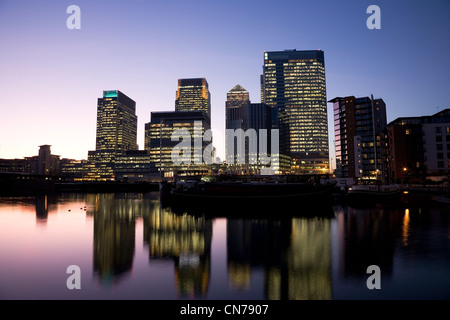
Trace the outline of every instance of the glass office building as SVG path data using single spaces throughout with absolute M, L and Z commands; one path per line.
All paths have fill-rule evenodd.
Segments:
M 205 78 L 192 78 L 188 79 L 178 79 L 178 87 L 176 93 L 175 107 L 175 111 L 203 111 L 207 116 L 209 122 L 211 117 L 211 99 L 209 90 L 208 83 Z
M 151 181 L 151 174 L 152 168 L 150 160 L 150 155 L 148 150 L 128 150 L 123 154 L 117 155 L 115 159 L 114 173 L 116 181 L 133 182 Z
M 269 155 L 271 150 L 271 135 L 270 131 L 271 125 L 271 110 L 265 103 L 251 103 L 249 93 L 241 85 L 236 85 L 227 93 L 226 110 L 226 130 L 234 130 L 233 141 L 226 140 L 227 162 L 228 166 L 236 173 L 257 174 L 261 172 L 261 168 L 266 167 L 260 163 L 260 146 L 261 134 L 260 130 L 265 128 L 267 136 L 265 137 L 267 144 L 264 156 Z M 239 134 L 235 131 L 240 129 L 243 131 L 243 136 L 240 141 L 245 146 L 241 149 L 238 140 Z M 240 150 L 243 150 L 244 154 L 240 154 Z M 249 144 L 254 143 L 253 148 Z M 277 163 L 272 165 L 278 165 L 278 160 Z
M 212 136 L 208 135 L 205 131 L 210 129 L 209 121 L 203 111 L 176 111 L 172 112 L 151 112 L 151 121 L 145 125 L 145 148 L 149 151 L 151 165 L 156 171 L 161 178 L 171 178 L 175 176 L 203 175 L 209 173 L 209 168 L 208 163 L 214 159 L 205 159 L 204 154 L 209 152 L 209 155 L 213 158 L 212 149 L 205 150 L 208 146 L 212 146 Z M 172 152 L 181 144 L 186 147 L 183 152 L 179 154 L 181 164 L 174 161 Z M 176 135 L 176 129 L 187 134 L 182 136 Z M 180 157 L 186 156 L 183 161 Z M 187 150 L 187 155 L 183 153 Z
M 235 85 L 227 94 L 226 106 L 226 129 L 241 129 L 246 130 L 248 121 L 248 107 L 250 103 L 249 92 L 239 85 Z
M 128 150 L 137 150 L 137 127 L 136 102 L 118 90 L 112 90 L 110 91 L 103 91 L 103 97 L 98 99 L 97 112 L 96 145 L 96 151 L 89 153 L 89 160 L 95 163 L 93 167 L 95 172 L 91 173 L 91 178 L 95 180 L 114 180 L 114 164 L 116 156 L 124 153 Z
M 283 166 L 290 167 L 291 173 L 304 174 L 328 173 L 329 166 L 326 86 L 325 75 L 324 52 L 320 50 L 309 51 L 286 50 L 282 51 L 264 52 L 264 58 L 263 75 L 261 80 L 263 101 L 273 109 L 272 116 L 272 127 L 280 127 L 280 152 L 285 162 Z

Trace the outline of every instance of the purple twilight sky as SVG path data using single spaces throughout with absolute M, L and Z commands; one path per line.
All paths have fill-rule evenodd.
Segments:
M 397 0 L 255 1 L 251 0 L 117 1 L 95 0 L 48 1 L 0 0 L 0 158 L 21 158 L 38 154 L 38 145 L 51 144 L 53 153 L 65 158 L 86 159 L 88 150 L 95 150 L 96 113 L 97 101 L 103 90 L 120 90 L 137 102 L 139 148 L 144 149 L 144 124 L 150 121 L 150 112 L 173 110 L 178 78 L 207 77 L 212 99 L 212 124 L 219 156 L 224 159 L 225 100 L 227 92 L 238 83 L 249 91 L 252 102 L 260 102 L 259 76 L 262 72 L 264 51 L 292 49 L 303 50 L 324 50 L 328 100 L 338 96 L 373 96 L 386 101 L 388 122 L 402 116 L 429 115 L 449 107 L 446 96 L 450 91 L 450 0 L 415 1 Z M 369 5 L 378 5 L 381 11 L 381 29 L 367 29 L 366 22 L 370 15 L 366 11 Z M 70 15 L 66 11 L 71 4 L 79 6 L 81 13 L 81 29 L 68 30 L 66 23 Z M 334 155 L 332 109 L 329 103 L 330 157 Z

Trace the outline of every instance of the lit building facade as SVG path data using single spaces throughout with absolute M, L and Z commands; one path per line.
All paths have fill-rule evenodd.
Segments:
M 29 171 L 29 163 L 24 159 L 19 159 L 15 158 L 17 159 L 0 159 L 0 172 L 17 173 L 25 173 Z
M 283 51 L 264 52 L 263 76 L 261 82 L 263 87 L 262 92 L 263 102 L 273 108 L 272 117 L 272 127 L 280 129 L 280 153 L 283 167 L 290 167 L 291 173 L 302 174 L 316 174 L 329 172 L 329 164 L 326 87 L 325 74 L 324 52 L 320 50 L 314 51 L 308 51 L 287 50 Z
M 373 96 L 369 97 L 356 98 L 352 96 L 346 97 L 337 97 L 331 100 L 333 104 L 334 116 L 335 140 L 336 164 L 336 176 L 340 178 L 353 178 L 356 180 L 383 180 L 385 174 L 383 136 L 383 132 L 386 126 L 386 105 L 382 99 L 373 99 Z
M 95 152 L 90 152 L 87 159 L 94 163 L 95 172 L 90 174 L 90 178 L 94 180 L 114 180 L 114 165 L 116 156 L 124 153 L 128 150 L 137 150 L 137 127 L 136 104 L 133 100 L 118 90 L 103 91 L 103 98 L 98 98 L 97 117 L 96 142 L 96 148 Z
M 175 111 L 203 111 L 207 116 L 209 123 L 211 116 L 211 95 L 210 95 L 208 83 L 205 78 L 191 78 L 187 79 L 178 79 L 178 87 L 176 93 L 175 107 Z
M 150 162 L 159 177 L 164 178 L 171 178 L 176 175 L 203 175 L 209 173 L 209 168 L 208 161 L 210 165 L 214 158 L 211 135 L 209 119 L 203 111 L 176 111 L 172 112 L 151 112 L 151 121 L 145 125 L 145 147 L 150 154 Z M 173 160 L 173 152 L 181 143 L 184 151 L 180 154 L 180 164 Z M 184 137 L 177 135 L 177 128 L 181 134 L 182 132 Z M 206 153 L 211 157 L 211 159 L 203 157 Z M 184 155 L 187 158 L 181 159 Z M 187 154 L 183 154 L 186 150 Z
M 129 150 L 124 153 L 116 156 L 115 161 L 114 172 L 116 181 L 131 182 L 140 182 L 144 181 L 149 182 L 152 180 L 151 173 L 153 170 L 150 160 L 150 155 L 148 150 Z
M 86 168 L 85 166 L 87 162 L 86 160 L 80 160 L 63 158 L 62 160 L 61 158 L 61 176 L 67 181 L 82 181 L 84 178 L 86 174 Z

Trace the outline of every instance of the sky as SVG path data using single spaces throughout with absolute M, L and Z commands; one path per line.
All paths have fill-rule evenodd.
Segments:
M 429 115 L 450 107 L 446 95 L 450 90 L 450 0 L 415 1 L 411 0 L 324 0 L 320 1 L 286 0 L 271 1 L 259 0 L 175 0 L 154 1 L 60 0 L 48 1 L 0 0 L 0 158 L 21 158 L 38 154 L 39 145 L 48 144 L 52 146 L 52 153 L 64 158 L 87 159 L 88 150 L 95 150 L 97 99 L 102 97 L 103 90 L 120 90 L 135 101 L 138 120 L 138 149 L 144 149 L 145 123 L 150 122 L 150 112 L 174 110 L 178 78 L 206 77 L 211 94 L 214 142 L 219 157 L 224 158 L 225 104 L 227 92 L 239 83 L 249 92 L 252 103 L 260 102 L 260 76 L 262 72 L 264 51 L 292 50 L 324 50 L 328 101 L 338 96 L 346 96 L 382 98 L 386 102 L 388 122 L 399 117 Z M 371 4 L 380 7 L 380 29 L 369 29 L 366 23 L 372 13 L 365 12 Z M 66 24 L 72 13 L 66 13 L 70 4 L 80 7 L 80 29 L 69 29 Z M 332 106 L 328 103 L 330 158 L 334 155 L 334 135 Z

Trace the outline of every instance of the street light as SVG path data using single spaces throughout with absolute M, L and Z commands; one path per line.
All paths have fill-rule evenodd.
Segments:
M 408 184 L 405 182 L 408 182 L 409 184 L 407 173 L 407 167 L 405 167 L 403 168 L 404 176 L 404 184 Z

